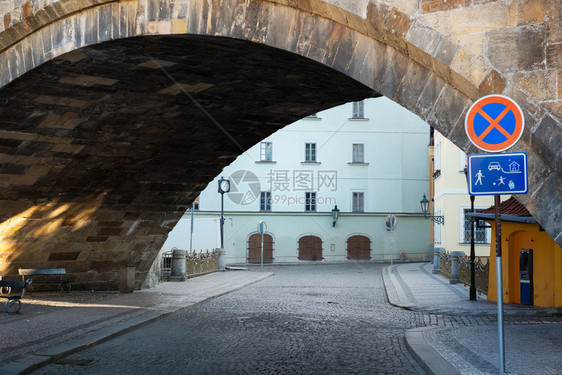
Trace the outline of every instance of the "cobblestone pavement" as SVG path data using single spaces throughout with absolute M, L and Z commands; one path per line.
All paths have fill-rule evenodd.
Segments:
M 560 330 L 553 330 L 552 324 L 562 324 L 559 319 L 541 319 L 540 323 L 506 322 L 505 328 L 505 348 L 506 354 L 505 361 L 506 371 L 511 374 L 526 375 L 562 375 L 562 337 L 560 337 Z M 443 356 L 463 375 L 498 374 L 498 345 L 497 328 L 496 324 L 487 326 L 437 329 L 425 331 L 424 335 L 427 341 Z M 524 348 L 522 356 L 519 348 Z
M 427 263 L 422 264 L 406 263 L 384 269 L 384 278 L 390 301 L 397 306 L 402 306 L 414 312 L 418 326 L 424 325 L 429 328 L 411 330 L 422 334 L 425 342 L 450 364 L 458 374 L 466 375 L 497 374 L 499 365 L 498 360 L 497 303 L 487 301 L 484 295 L 476 301 L 468 301 L 468 289 L 460 284 L 452 285 L 441 276 L 431 274 L 432 265 Z M 522 375 L 562 375 L 562 318 L 558 308 L 544 308 L 514 304 L 504 304 L 505 338 L 505 366 L 507 373 Z
M 426 374 L 405 347 L 404 332 L 410 328 L 427 324 L 423 314 L 411 312 L 388 305 L 381 275 L 381 264 L 363 264 L 294 266 L 267 268 L 276 272 L 275 276 L 248 287 L 202 304 L 193 309 L 178 313 L 89 349 L 67 357 L 58 363 L 37 370 L 34 374 L 136 374 L 140 373 L 163 374 L 175 373 L 190 374 Z M 430 317 L 437 324 L 442 322 L 438 319 Z M 443 319 L 444 326 L 449 323 Z
M 468 293 L 459 285 L 450 285 L 429 272 L 429 264 L 404 264 L 384 269 L 384 265 L 368 263 L 264 267 L 266 271 L 275 271 L 274 276 L 253 285 L 208 301 L 188 310 L 182 310 L 146 326 L 65 358 L 38 370 L 34 374 L 145 374 L 425 374 L 424 370 L 407 351 L 408 344 L 418 358 L 420 347 L 405 339 L 405 333 L 421 344 L 421 351 L 433 350 L 438 359 L 434 363 L 421 356 L 420 363 L 431 373 L 442 375 L 461 374 L 466 375 L 497 374 L 497 319 L 492 304 L 484 300 L 475 302 L 466 301 Z M 508 305 L 505 319 L 506 353 L 506 368 L 509 374 L 530 375 L 562 375 L 562 319 L 555 310 Z

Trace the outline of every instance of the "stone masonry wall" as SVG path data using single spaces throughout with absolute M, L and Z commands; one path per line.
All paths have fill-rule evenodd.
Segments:
M 439 1 L 245 0 L 141 0 L 137 1 L 63 0 L 56 2 L 2 3 L 4 31 L 0 32 L 0 174 L 2 215 L 2 260 L 12 272 L 15 266 L 69 264 L 84 285 L 115 287 L 119 267 L 135 265 L 140 286 L 165 236 L 200 189 L 243 149 L 297 118 L 343 101 L 382 94 L 407 107 L 467 152 L 475 151 L 463 132 L 464 113 L 477 97 L 498 92 L 516 99 L 526 114 L 526 131 L 514 151 L 529 152 L 530 194 L 518 197 L 558 243 L 562 243 L 562 157 L 560 35 L 561 5 L 559 0 L 512 1 L 458 0 Z M 191 94 L 227 128 L 222 132 L 198 110 L 191 111 L 185 101 Z M 221 37 L 199 39 L 185 35 Z

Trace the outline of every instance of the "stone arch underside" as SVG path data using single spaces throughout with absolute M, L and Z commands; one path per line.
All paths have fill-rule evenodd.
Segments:
M 527 115 L 527 131 L 516 148 L 530 153 L 530 195 L 518 197 L 558 243 L 562 242 L 560 192 L 560 120 L 491 67 L 477 85 L 472 77 L 452 68 L 457 55 L 466 51 L 403 13 L 373 1 L 364 19 L 320 1 L 288 6 L 275 1 L 233 1 L 224 4 L 197 0 L 181 2 L 156 1 L 136 2 L 58 2 L 0 34 L 1 130 L 0 177 L 5 188 L 2 193 L 2 259 L 5 273 L 24 265 L 67 266 L 85 288 L 116 288 L 119 267 L 135 265 L 137 286 L 143 282 L 161 244 L 186 208 L 206 184 L 244 149 L 297 118 L 340 103 L 383 94 L 411 110 L 468 152 L 475 151 L 466 139 L 462 125 L 463 114 L 475 98 L 490 93 L 501 93 L 516 98 Z M 215 120 L 211 120 L 188 97 L 192 95 Z M 428 50 L 429 41 L 438 46 Z

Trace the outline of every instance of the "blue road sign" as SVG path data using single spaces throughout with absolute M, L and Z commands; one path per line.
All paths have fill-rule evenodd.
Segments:
M 469 195 L 490 195 L 513 194 L 526 194 L 528 190 L 527 167 L 527 154 L 523 152 L 517 153 L 487 154 L 473 154 L 468 156 L 468 167 Z

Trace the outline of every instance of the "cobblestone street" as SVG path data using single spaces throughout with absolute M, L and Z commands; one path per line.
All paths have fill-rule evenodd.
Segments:
M 275 276 L 253 285 L 202 304 L 195 308 L 171 316 L 95 347 L 66 358 L 59 364 L 53 364 L 38 370 L 36 374 L 102 374 L 106 373 L 133 374 L 143 373 L 226 374 L 426 374 L 405 348 L 404 331 L 424 323 L 419 313 L 412 313 L 387 304 L 381 274 L 382 264 L 348 264 L 281 267 L 267 268 L 276 272 Z
M 44 348 L 0 368 L 0 373 L 19 374 L 21 370 L 40 363 L 34 374 L 170 374 L 426 374 L 424 370 L 437 375 L 479 375 L 498 374 L 497 319 L 494 303 L 484 300 L 470 302 L 464 286 L 448 284 L 440 275 L 431 275 L 428 263 L 405 263 L 394 267 L 372 263 L 346 263 L 265 267 L 263 274 L 256 266 L 248 271 L 220 272 L 188 280 L 184 283 L 165 283 L 154 289 L 99 298 L 95 303 L 84 304 L 82 295 L 56 295 L 58 299 L 68 299 L 73 307 L 49 312 L 49 308 L 38 309 L 35 319 L 31 305 L 29 315 L 36 328 L 66 326 L 61 317 L 83 321 L 73 329 L 45 330 L 41 340 L 25 339 L 11 349 L 44 343 L 48 340 L 71 340 L 52 350 Z M 560 357 L 562 320 L 559 310 L 545 309 L 508 304 L 505 307 L 507 372 L 520 375 L 561 374 L 562 361 Z M 93 338 L 85 339 L 81 329 L 92 325 Z M 102 320 L 107 315 L 107 324 L 90 323 Z M 4 328 L 16 329 L 15 323 Z

